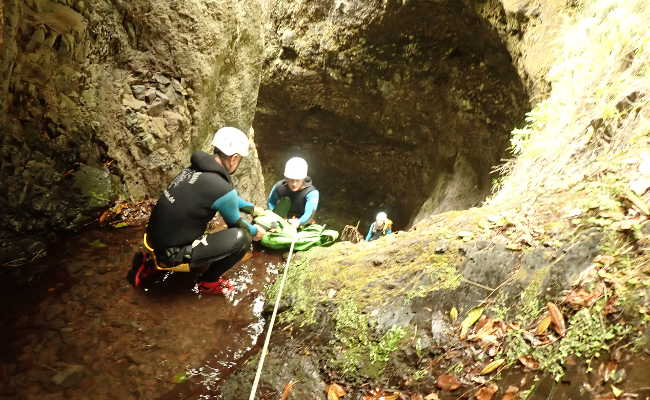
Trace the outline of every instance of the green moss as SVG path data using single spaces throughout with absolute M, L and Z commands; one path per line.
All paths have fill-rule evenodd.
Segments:
M 406 328 L 398 326 L 393 326 L 379 339 L 374 338 L 370 328 L 370 323 L 367 317 L 359 312 L 355 304 L 351 301 L 347 301 L 338 306 L 335 316 L 336 321 L 334 334 L 334 338 L 330 344 L 333 348 L 337 349 L 338 358 L 332 359 L 331 362 L 333 367 L 340 370 L 349 379 L 360 377 L 378 378 L 382 373 L 388 362 L 392 353 L 398 349 L 400 341 L 406 336 Z
M 93 209 L 105 207 L 117 197 L 112 184 L 110 175 L 107 170 L 84 165 L 82 165 L 78 171 L 74 173 L 74 183 L 80 194 L 87 208 Z
M 508 299 L 508 295 L 504 292 L 499 293 L 492 304 L 489 309 L 494 319 L 499 320 L 514 320 L 519 324 L 524 326 L 530 324 L 542 313 L 544 305 L 543 297 L 540 293 L 540 288 L 541 284 L 548 272 L 550 267 L 546 266 L 536 271 L 533 276 L 529 276 L 521 269 L 516 278 L 520 281 L 526 281 L 530 279 L 530 283 L 526 287 L 519 295 L 516 307 L 511 307 L 506 304 L 513 303 Z
M 289 267 L 284 295 L 284 297 L 290 299 L 291 305 L 287 310 L 278 315 L 281 323 L 297 323 L 302 326 L 311 324 L 315 322 L 316 307 L 319 302 L 319 299 L 312 289 L 312 280 L 314 277 L 310 272 L 310 257 L 304 257 L 300 261 L 291 263 Z M 275 284 L 271 286 L 267 293 L 270 302 L 275 302 L 275 300 L 281 279 L 278 279 Z
M 589 364 L 593 358 L 600 357 L 601 353 L 609 350 L 609 345 L 615 338 L 619 338 L 631 332 L 629 326 L 617 323 L 608 323 L 602 314 L 606 299 L 602 299 L 591 308 L 583 308 L 571 317 L 568 322 L 568 328 L 566 336 L 555 342 L 547 345 L 532 347 L 528 341 L 524 339 L 523 330 L 515 330 L 509 331 L 506 343 L 506 356 L 509 362 L 515 362 L 520 356 L 529 355 L 539 362 L 541 370 L 551 374 L 557 382 L 565 375 L 564 365 L 568 357 L 574 357 L 584 359 Z
M 460 276 L 454 267 L 460 258 L 453 253 L 447 254 L 435 254 L 432 243 L 418 248 L 400 249 L 385 259 L 380 267 L 373 266 L 371 259 L 377 256 L 374 248 L 358 246 L 354 252 L 336 251 L 336 247 L 327 249 L 317 248 L 301 254 L 300 259 L 290 266 L 284 296 L 291 306 L 279 315 L 280 321 L 286 324 L 292 323 L 301 326 L 314 324 L 317 320 L 317 310 L 331 310 L 333 325 L 333 337 L 329 347 L 334 356 L 330 361 L 330 366 L 353 380 L 359 377 L 379 378 L 393 353 L 397 349 L 408 328 L 395 326 L 379 337 L 374 332 L 372 319 L 365 312 L 370 306 L 374 308 L 397 300 L 422 296 L 432 291 L 457 287 L 460 282 Z M 269 296 L 274 299 L 280 279 L 269 291 Z M 406 285 L 393 281 L 396 277 L 400 278 Z M 327 296 L 332 290 L 336 291 L 334 296 Z M 387 289 L 386 284 L 394 284 L 391 288 Z
M 315 322 L 317 307 L 323 302 L 331 302 L 337 305 L 351 300 L 361 311 L 371 307 L 376 308 L 399 299 L 409 301 L 416 297 L 421 297 L 437 290 L 456 288 L 460 283 L 461 277 L 456 268 L 461 257 L 456 253 L 435 254 L 435 243 L 430 242 L 425 245 L 414 244 L 406 248 L 401 248 L 392 253 L 386 254 L 381 266 L 374 266 L 372 262 L 378 256 L 374 247 L 359 247 L 353 252 L 338 252 L 334 249 L 315 248 L 301 255 L 301 259 L 290 266 L 285 295 L 289 300 L 291 307 L 280 315 L 280 320 L 285 323 L 298 323 L 301 327 Z M 274 298 L 279 282 L 270 289 L 269 296 Z M 332 299 L 328 299 L 328 293 L 332 289 L 337 292 Z
M 570 236 L 579 237 L 574 233 L 581 229 L 597 227 L 604 233 L 600 249 L 601 255 L 611 256 L 608 260 L 608 266 L 597 267 L 598 278 L 611 286 L 612 291 L 608 291 L 610 305 L 623 312 L 614 320 L 603 315 L 603 310 L 608 301 L 607 297 L 602 298 L 591 308 L 583 308 L 571 315 L 570 310 L 565 310 L 565 318 L 568 318 L 566 335 L 549 344 L 533 346 L 528 338 L 535 327 L 535 323 L 546 310 L 544 294 L 540 292 L 540 284 L 550 267 L 537 271 L 533 277 L 521 275 L 516 278 L 520 281 L 526 281 L 532 278 L 531 282 L 520 295 L 515 307 L 507 307 L 510 302 L 506 293 L 500 293 L 490 307 L 494 319 L 515 322 L 519 329 L 508 330 L 505 346 L 505 357 L 508 363 L 516 363 L 519 356 L 530 355 L 540 363 L 540 370 L 553 376 L 555 380 L 560 380 L 565 373 L 565 363 L 568 357 L 586 360 L 587 364 L 609 350 L 610 344 L 630 340 L 634 346 L 642 346 L 641 336 L 648 319 L 642 312 L 646 285 L 650 285 L 649 279 L 640 271 L 644 261 L 631 251 L 635 246 L 636 238 L 634 229 L 622 232 L 615 227 L 615 212 L 624 213 L 619 202 L 620 186 L 618 180 L 604 176 L 600 182 L 589 182 L 584 185 L 589 195 L 577 196 L 573 193 L 576 202 L 567 202 L 565 198 L 560 199 L 562 204 L 575 204 L 584 211 Z M 608 212 L 611 217 L 599 218 L 600 212 Z M 607 220 L 604 224 L 599 219 Z M 557 239 L 556 235 L 549 239 Z
M 463 276 L 457 270 L 453 257 L 437 257 L 432 263 L 424 269 L 422 274 L 424 279 L 419 279 L 414 282 L 410 289 L 407 290 L 405 300 L 409 302 L 418 297 L 424 297 L 433 292 L 439 290 L 450 289 L 454 289 L 460 285 Z

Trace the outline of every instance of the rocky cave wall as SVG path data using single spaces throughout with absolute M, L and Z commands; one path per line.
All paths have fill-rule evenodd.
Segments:
M 496 31 L 472 4 L 454 1 L 338 1 L 315 1 L 276 2 L 270 12 L 272 25 L 267 31 L 264 71 L 254 124 L 268 186 L 281 176 L 284 161 L 292 155 L 301 155 L 310 162 L 310 173 L 321 192 L 321 219 L 337 227 L 360 220 L 364 228 L 378 210 L 386 210 L 400 229 L 434 212 L 466 208 L 480 203 L 490 191 L 493 167 L 504 157 L 510 132 L 522 119 L 529 106 L 527 94 L 506 47 Z
M 232 125 L 252 134 L 251 126 L 258 92 L 263 44 L 262 21 L 265 15 L 263 1 L 185 0 L 181 1 L 109 0 L 86 1 L 82 0 L 5 0 L 0 5 L 0 18 L 3 22 L 0 38 L 1 57 L 0 64 L 0 119 L 2 148 L 0 162 L 3 254 L 16 257 L 20 251 L 6 246 L 10 240 L 65 229 L 74 229 L 95 220 L 98 210 L 119 199 L 136 200 L 156 196 L 172 176 L 188 162 L 191 149 L 207 148 L 211 134 L 221 125 Z M 255 151 L 240 169 L 247 178 L 238 184 L 244 195 L 259 203 L 263 196 L 263 180 Z M 22 251 L 36 243 L 31 239 L 17 245 Z

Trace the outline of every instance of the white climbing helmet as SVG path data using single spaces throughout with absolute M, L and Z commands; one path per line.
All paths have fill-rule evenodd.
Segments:
M 215 132 L 212 142 L 212 145 L 228 156 L 235 154 L 238 154 L 245 157 L 249 155 L 249 141 L 246 135 L 241 130 L 234 127 L 223 127 Z
M 379 222 L 383 222 L 387 220 L 387 215 L 384 211 L 380 212 L 376 215 L 376 221 Z
M 308 165 L 306 161 L 302 158 L 298 157 L 293 157 L 286 162 L 284 173 L 284 177 L 291 179 L 306 179 L 308 170 Z

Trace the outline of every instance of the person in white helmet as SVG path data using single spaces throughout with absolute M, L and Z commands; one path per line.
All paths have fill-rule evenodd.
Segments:
M 290 223 L 297 227 L 303 226 L 312 222 L 319 203 L 319 192 L 313 184 L 311 179 L 308 175 L 308 163 L 302 158 L 298 157 L 294 157 L 286 161 L 283 179 L 274 184 L 268 198 L 268 208 L 284 218 L 288 219 Z
M 392 221 L 388 218 L 386 213 L 382 211 L 377 214 L 375 221 L 371 225 L 365 238 L 366 241 L 371 241 L 392 233 Z
M 249 154 L 249 142 L 247 136 L 239 129 L 232 127 L 223 127 L 214 134 L 212 144 L 214 148 L 213 155 L 197 150 L 191 156 L 191 165 L 183 169 L 171 182 L 161 195 L 151 214 L 146 231 L 144 246 L 150 251 L 135 256 L 133 267 L 126 279 L 135 286 L 140 286 L 160 270 L 185 271 L 203 271 L 197 282 L 198 292 L 205 294 L 216 294 L 228 292 L 232 287 L 229 282 L 219 278 L 227 270 L 244 257 L 250 248 L 252 240 L 260 240 L 265 233 L 264 229 L 241 218 L 240 211 L 251 214 L 261 211 L 251 203 L 240 198 L 232 183 L 231 176 L 237 169 L 242 158 Z M 229 228 L 212 234 L 204 234 L 208 223 L 218 211 Z

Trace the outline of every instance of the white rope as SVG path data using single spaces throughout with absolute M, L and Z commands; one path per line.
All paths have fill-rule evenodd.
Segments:
M 255 395 L 261 374 L 262 369 L 270 340 L 271 335 L 281 297 L 286 280 L 288 268 L 292 257 L 295 243 L 297 239 L 297 233 L 292 240 L 288 257 L 286 262 L 282 279 L 276 298 L 276 301 L 263 347 L 255 378 L 253 384 L 249 398 L 249 400 L 254 400 Z

